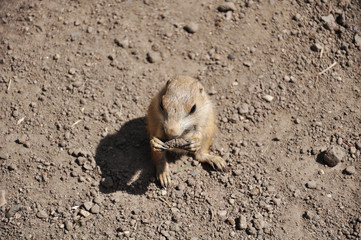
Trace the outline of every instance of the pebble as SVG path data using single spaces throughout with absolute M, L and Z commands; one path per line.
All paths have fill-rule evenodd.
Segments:
M 7 202 L 6 199 L 6 194 L 5 190 L 0 190 L 0 207 L 4 206 Z
M 349 151 L 350 151 L 351 154 L 355 154 L 357 150 L 356 147 L 352 146 Z
M 84 203 L 83 204 L 84 208 L 88 211 L 93 207 L 93 203 L 89 201 Z
M 263 228 L 265 225 L 264 221 L 261 219 L 254 219 L 253 222 L 254 227 L 258 230 L 263 229 Z
M 199 29 L 199 25 L 193 22 L 191 22 L 184 27 L 185 32 L 186 30 L 187 32 L 192 34 L 197 32 Z
M 59 60 L 60 56 L 60 54 L 55 54 L 53 57 L 54 60 Z
M 229 217 L 225 220 L 230 224 L 230 225 L 235 226 L 235 220 L 233 218 Z
M 330 147 L 329 147 L 324 154 L 323 159 L 323 160 L 328 166 L 333 167 L 337 165 L 345 156 L 345 154 L 344 150 L 340 147 L 335 145 Z
M 89 212 L 82 209 L 81 209 L 79 213 L 81 214 L 79 215 L 82 215 L 83 217 L 87 217 L 91 214 Z
M 352 175 L 356 173 L 356 169 L 355 166 L 348 166 L 348 167 L 344 169 L 344 172 L 349 175 Z
M 87 33 L 92 33 L 93 31 L 93 27 L 89 26 L 87 29 Z
M 265 101 L 270 102 L 272 102 L 274 98 L 273 96 L 269 95 L 265 95 L 262 97 Z
M 222 4 L 217 7 L 217 10 L 221 12 L 236 11 L 236 5 L 232 2 L 226 2 Z
M 321 19 L 325 22 L 326 26 L 329 30 L 333 30 L 337 28 L 337 24 L 336 24 L 334 16 L 331 14 L 327 15 L 329 16 L 322 16 Z
M 359 47 L 361 50 L 361 36 L 357 34 L 356 34 L 354 38 L 355 45 Z
M 22 206 L 20 205 L 14 205 L 12 206 L 11 206 L 9 210 L 6 212 L 5 216 L 8 218 L 10 218 L 14 216 L 16 212 L 20 211 L 22 208 Z
M 241 230 L 243 230 L 247 228 L 247 220 L 245 216 L 243 215 L 242 215 L 238 218 L 237 223 L 237 228 Z
M 307 188 L 312 189 L 316 189 L 317 187 L 316 182 L 312 180 L 310 181 L 306 184 Z
M 247 114 L 249 111 L 249 105 L 245 103 L 242 103 L 241 106 L 237 107 L 239 108 L 237 109 L 239 114 Z
M 312 219 L 314 215 L 315 214 L 311 211 L 306 211 L 303 216 L 304 216 L 304 218 L 308 219 Z
M 90 210 L 91 213 L 96 214 L 100 212 L 100 206 L 97 204 L 95 204 Z
M 320 52 L 322 50 L 323 46 L 321 44 L 317 43 L 315 45 L 314 43 L 311 47 L 311 50 L 316 52 Z
M 147 53 L 147 58 L 146 58 L 149 63 L 158 63 L 162 61 L 162 58 L 159 52 L 156 52 L 152 51 Z
M 221 217 L 225 217 L 227 215 L 227 211 L 225 210 L 220 210 L 219 212 L 218 210 L 218 215 Z
M 68 72 L 69 74 L 74 75 L 76 74 L 76 69 L 74 68 L 70 68 Z
M 70 221 L 68 220 L 64 222 L 65 228 L 65 229 L 69 231 L 73 230 L 73 223 Z
M 41 210 L 37 213 L 37 217 L 41 219 L 45 219 L 49 217 L 46 211 L 42 210 Z
M 111 188 L 114 184 L 114 183 L 111 177 L 105 177 L 101 182 L 102 185 L 106 188 Z

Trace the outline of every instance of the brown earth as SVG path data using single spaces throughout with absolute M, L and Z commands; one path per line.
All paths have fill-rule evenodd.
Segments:
M 361 2 L 349 0 L 308 0 L 304 1 L 242 0 L 230 2 L 216 1 L 157 1 L 153 0 L 131 1 L 110 0 L 0 1 L 0 239 L 284 239 L 361 239 L 361 159 Z M 187 155 L 172 163 L 172 186 L 162 190 L 156 181 L 154 168 L 149 159 L 149 147 L 144 118 L 150 99 L 168 79 L 179 74 L 195 77 L 206 86 L 218 110 L 218 130 L 212 149 L 215 154 L 220 154 L 229 165 L 225 172 L 212 171 L 208 165 L 200 165 Z M 338 146 L 339 162 L 335 167 L 325 166 L 324 151 L 331 146 Z

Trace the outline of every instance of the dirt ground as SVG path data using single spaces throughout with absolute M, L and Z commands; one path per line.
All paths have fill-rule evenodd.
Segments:
M 33 0 L 0 0 L 0 239 L 203 239 L 361 239 L 361 2 L 354 0 L 237 0 L 225 1 L 88 0 Z M 228 167 L 223 173 L 198 163 L 190 156 L 175 156 L 178 160 L 171 163 L 172 185 L 165 189 L 160 187 L 150 160 L 149 141 L 145 126 L 145 116 L 150 100 L 167 80 L 179 74 L 192 76 L 202 82 L 217 107 L 218 129 L 211 150 L 226 161 Z M 325 156 L 333 151 L 336 165 L 332 167 Z

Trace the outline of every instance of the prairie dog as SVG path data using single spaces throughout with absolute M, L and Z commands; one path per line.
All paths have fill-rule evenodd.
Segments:
M 193 153 L 194 158 L 200 162 L 206 162 L 213 166 L 215 166 L 219 169 L 223 169 L 226 165 L 225 161 L 220 157 L 209 154 L 209 148 L 216 129 L 216 118 L 213 104 L 201 83 L 191 77 L 184 76 L 180 76 L 168 81 L 166 84 L 152 100 L 149 106 L 147 114 L 148 131 L 150 136 L 150 143 L 152 159 L 155 165 L 157 173 L 157 178 L 163 187 L 170 185 L 170 172 L 166 157 L 166 151 L 170 150 L 164 142 L 173 139 L 183 139 L 187 140 L 187 144 L 182 147 L 183 150 Z

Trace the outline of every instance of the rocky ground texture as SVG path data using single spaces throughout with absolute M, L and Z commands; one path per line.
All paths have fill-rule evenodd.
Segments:
M 181 1 L 61 0 L 57 1 L 37 0 L 0 0 L 0 239 L 205 239 L 361 239 L 361 233 L 361 25 L 361 2 L 356 0 L 281 0 Z M 144 118 L 150 99 L 168 79 L 179 74 L 195 77 L 205 85 L 218 110 L 218 129 L 211 152 L 223 156 L 228 168 L 221 173 L 195 161 L 189 156 L 182 156 L 171 164 L 173 186 L 163 190 L 154 178 L 155 172 L 149 156 L 149 147 Z

